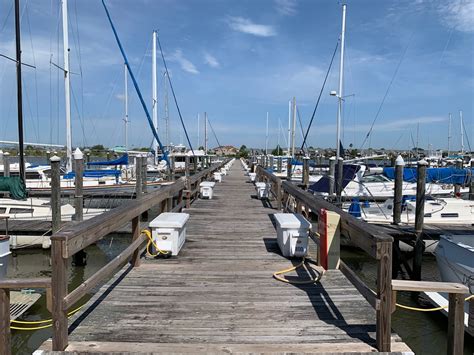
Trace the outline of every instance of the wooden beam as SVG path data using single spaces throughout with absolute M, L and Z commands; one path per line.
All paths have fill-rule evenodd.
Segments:
M 10 321 L 10 293 L 9 289 L 0 289 L 0 354 L 11 355 L 11 344 Z
M 389 242 L 377 243 L 380 250 L 381 256 L 378 261 L 377 276 L 377 297 L 380 303 L 379 309 L 376 312 L 376 346 L 379 352 L 391 352 L 391 327 L 392 305 L 392 242 L 388 241 Z
M 68 321 L 66 312 L 63 308 L 64 299 L 67 294 L 67 288 L 68 284 L 67 275 L 68 259 L 63 257 L 63 252 L 64 244 L 62 239 L 52 240 L 51 252 L 52 268 L 52 301 L 53 307 L 52 311 L 53 327 L 53 337 L 52 335 L 53 344 L 52 351 L 64 351 L 68 344 Z
M 339 269 L 346 277 L 356 288 L 372 307 L 376 310 L 378 310 L 380 305 L 376 295 L 373 290 L 372 290 L 350 269 L 341 259 Z
M 462 294 L 454 293 L 449 293 L 448 331 L 447 348 L 447 355 L 462 355 L 464 352 L 464 297 Z
M 4 279 L 0 280 L 0 289 L 9 289 L 30 288 L 47 288 L 51 287 L 51 278 L 27 278 L 25 279 Z
M 457 283 L 443 282 L 421 281 L 397 280 L 392 280 L 392 289 L 396 291 L 428 292 L 443 292 L 455 294 L 469 294 L 469 288 L 463 284 Z

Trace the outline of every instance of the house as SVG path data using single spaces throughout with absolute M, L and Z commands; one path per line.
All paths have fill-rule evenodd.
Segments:
M 232 146 L 227 146 L 220 146 L 213 149 L 212 150 L 214 153 L 215 154 L 219 156 L 236 156 L 239 151 L 238 149 Z

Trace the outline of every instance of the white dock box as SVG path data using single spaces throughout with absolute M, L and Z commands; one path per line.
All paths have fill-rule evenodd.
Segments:
M 221 173 L 217 172 L 214 172 L 213 175 L 213 177 L 216 182 L 220 182 L 222 181 L 222 177 Z
M 205 198 L 212 199 L 213 195 L 213 189 L 215 185 L 215 182 L 207 181 L 203 181 L 205 182 L 200 183 L 200 194 L 201 198 Z
M 307 254 L 308 244 L 308 233 L 311 225 L 301 214 L 283 213 L 278 213 L 274 215 L 276 220 L 277 230 L 277 240 L 283 256 L 288 257 L 294 256 L 299 257 L 305 256 Z
M 254 182 L 256 177 L 256 173 L 253 173 L 249 172 L 250 181 L 253 182 Z
M 1 237 L 0 235 L 0 280 L 5 279 L 7 274 L 8 260 L 11 253 L 10 250 L 10 244 L 9 237 L 7 236 L 2 235 Z
M 186 239 L 186 224 L 190 214 L 182 213 L 162 213 L 150 222 L 149 226 L 152 230 L 152 238 L 160 250 L 167 251 L 171 251 L 171 255 L 178 255 Z
M 269 196 L 269 186 L 267 183 L 263 182 L 256 182 L 255 185 L 257 193 L 257 197 L 260 199 L 268 198 Z

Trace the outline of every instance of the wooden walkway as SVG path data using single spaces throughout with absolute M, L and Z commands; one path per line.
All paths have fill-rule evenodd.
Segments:
M 375 311 L 338 270 L 326 272 L 320 284 L 292 286 L 272 279 L 272 272 L 286 268 L 299 261 L 286 259 L 280 255 L 276 240 L 276 232 L 272 222 L 272 214 L 276 212 L 256 199 L 253 184 L 248 183 L 240 164 L 236 161 L 229 174 L 215 189 L 213 200 L 198 200 L 185 212 L 190 214 L 186 243 L 179 256 L 168 259 L 144 260 L 139 268 L 125 268 L 100 290 L 89 303 L 88 309 L 71 324 L 68 351 L 89 352 L 240 353 L 339 353 L 350 352 L 367 353 L 375 351 Z M 397 335 L 393 335 L 392 352 L 411 351 Z M 52 344 L 48 340 L 41 349 L 49 349 Z M 299 271 L 299 277 L 307 277 L 306 271 Z

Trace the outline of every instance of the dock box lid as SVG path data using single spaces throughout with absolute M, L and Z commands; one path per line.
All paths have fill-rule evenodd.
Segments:
M 215 186 L 215 182 L 207 181 L 203 181 L 205 182 L 200 183 L 200 187 L 209 187 L 213 188 Z
M 287 213 L 278 213 L 274 215 L 278 226 L 282 228 L 303 228 L 308 229 L 312 226 L 311 225 L 303 216 L 299 214 Z
M 163 213 L 158 216 L 152 221 L 150 222 L 149 226 L 157 228 L 159 227 L 164 228 L 182 228 L 186 223 L 189 218 L 189 214 L 183 213 Z

